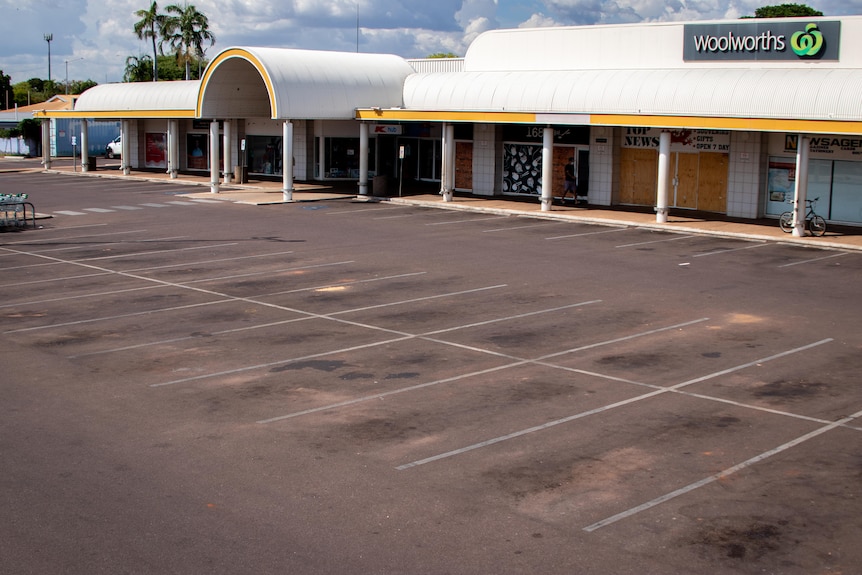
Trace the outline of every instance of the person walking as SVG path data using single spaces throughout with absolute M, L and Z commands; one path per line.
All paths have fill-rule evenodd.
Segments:
M 577 183 L 574 162 L 570 158 L 564 169 L 564 191 L 562 195 L 561 200 L 564 204 L 569 193 L 571 193 L 573 202 L 577 200 Z

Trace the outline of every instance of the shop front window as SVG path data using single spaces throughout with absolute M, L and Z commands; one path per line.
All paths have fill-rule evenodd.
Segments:
M 246 140 L 248 173 L 268 175 L 281 175 L 283 172 L 283 150 L 282 148 L 283 138 L 279 136 L 247 136 Z
M 325 158 L 326 177 L 331 178 L 351 178 L 358 179 L 359 175 L 359 138 L 334 138 L 326 138 Z
M 207 134 L 188 133 L 187 136 L 187 167 L 191 170 L 205 170 L 209 169 L 209 139 Z

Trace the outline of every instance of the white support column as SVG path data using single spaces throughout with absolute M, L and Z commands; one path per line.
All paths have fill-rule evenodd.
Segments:
M 358 190 L 360 196 L 368 197 L 368 182 L 369 160 L 369 128 L 367 123 L 361 122 L 359 128 L 360 128 L 359 175 Z
M 219 126 L 218 121 L 214 119 L 210 124 L 210 152 L 209 156 L 211 193 L 219 193 Z
M 796 163 L 796 176 L 794 188 L 794 197 L 795 203 L 792 235 L 796 237 L 804 237 L 806 233 L 805 226 L 806 205 L 808 181 L 809 153 L 810 138 L 807 136 L 799 134 L 798 141 Z
M 552 127 L 545 127 L 543 133 L 542 169 L 541 211 L 551 211 L 553 199 L 552 193 L 553 187 L 553 139 L 554 131 Z
M 231 141 L 232 137 L 231 130 L 232 120 L 226 118 L 224 122 L 223 139 L 223 145 L 224 149 L 223 156 L 224 160 L 223 173 L 223 182 L 230 185 L 233 168 L 231 155 L 232 145 Z
M 45 169 L 50 169 L 51 165 L 51 119 L 44 119 L 41 121 L 42 135 L 42 163 Z
M 179 124 L 179 120 L 171 120 L 170 123 L 172 131 L 174 135 L 173 142 L 173 149 L 169 150 L 170 158 L 170 178 L 175 180 L 178 176 L 179 166 L 179 160 L 180 156 L 179 151 L 180 145 Z
M 283 124 L 283 139 L 282 146 L 283 154 L 282 161 L 283 183 L 283 201 L 288 202 L 293 201 L 294 184 L 293 147 L 293 125 L 289 120 L 285 120 Z
M 131 171 L 130 156 L 131 143 L 130 128 L 130 120 L 123 120 L 121 123 L 121 170 L 124 175 L 129 175 Z
M 449 167 L 448 172 L 448 176 L 449 200 L 446 201 L 451 201 L 455 190 L 455 181 L 456 169 L 455 165 L 456 155 L 455 128 L 454 124 L 449 124 L 446 129 L 448 134 L 447 138 L 449 144 L 446 159 Z
M 659 145 L 658 171 L 656 197 L 657 199 L 655 210 L 657 223 L 667 223 L 668 219 L 668 185 L 670 162 L 670 141 L 671 134 L 667 131 L 663 131 L 660 136 Z
M 320 180 L 324 180 L 326 177 L 326 166 L 325 162 L 326 154 L 325 155 L 326 147 L 326 139 L 323 120 L 316 120 L 315 123 L 316 130 L 319 131 L 318 142 L 318 176 Z
M 88 146 L 89 139 L 88 136 L 88 119 L 81 119 L 81 162 L 82 172 L 88 172 L 89 157 Z
M 167 120 L 166 127 L 166 148 L 165 152 L 166 168 L 166 174 L 171 174 L 173 158 L 172 154 L 174 135 L 173 131 L 172 120 Z
M 451 190 L 449 187 L 449 178 L 448 176 L 450 167 L 448 161 L 449 156 L 448 152 L 449 146 L 449 140 L 448 123 L 444 123 L 442 126 L 441 159 L 441 179 L 440 177 L 441 184 L 440 193 L 443 197 L 444 201 L 448 202 L 451 201 Z
M 167 133 L 166 168 L 166 172 L 170 177 L 172 179 L 176 178 L 176 167 L 174 163 L 174 149 L 177 145 L 176 120 L 167 120 Z

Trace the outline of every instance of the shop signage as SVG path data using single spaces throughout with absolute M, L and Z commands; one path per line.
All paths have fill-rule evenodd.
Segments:
M 542 143 L 544 135 L 544 126 L 517 124 L 507 124 L 503 126 L 503 141 L 509 142 Z M 553 129 L 555 145 L 589 145 L 589 126 L 558 126 Z
M 809 152 L 816 157 L 832 157 L 837 159 L 846 158 L 848 159 L 853 158 L 858 159 L 862 154 L 862 137 L 852 137 L 844 136 L 824 135 L 822 136 L 811 136 L 809 139 Z M 784 152 L 797 153 L 799 137 L 797 134 L 786 134 L 784 138 Z
M 671 137 L 671 152 L 729 152 L 730 146 L 730 132 L 717 130 L 669 130 Z M 630 148 L 652 148 L 657 149 L 659 145 L 660 135 L 663 130 L 655 128 L 626 128 L 621 147 Z
M 777 21 L 761 20 L 749 23 L 715 24 L 685 24 L 684 29 L 684 61 L 708 61 L 795 60 L 839 60 L 840 21 L 810 21 L 799 19 L 795 21 Z
M 394 135 L 401 135 L 403 130 L 402 129 L 402 125 L 386 125 L 378 124 L 373 126 L 373 134 Z

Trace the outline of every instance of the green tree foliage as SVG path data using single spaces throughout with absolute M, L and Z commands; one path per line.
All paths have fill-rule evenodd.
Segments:
M 794 17 L 802 17 L 823 16 L 823 13 L 806 5 L 798 4 L 782 4 L 778 5 L 764 6 L 755 10 L 754 18 L 771 18 Z M 744 18 L 751 18 L 749 16 Z
M 427 58 L 431 59 L 454 58 L 459 58 L 459 56 L 451 52 L 445 53 L 439 52 L 441 53 L 434 53 L 427 56 Z
M 5 109 L 8 107 L 12 107 L 13 101 L 13 93 L 11 81 L 11 77 L 5 74 L 0 69 L 0 109 Z
M 127 56 L 123 79 L 124 82 L 147 82 L 152 80 L 152 73 L 153 69 L 150 55 Z M 157 69 L 161 80 L 171 81 L 184 79 L 184 70 L 174 56 L 166 55 L 159 55 Z M 191 69 L 191 79 L 199 79 L 198 70 L 205 66 L 207 62 L 193 59 Z
M 65 82 L 48 81 L 38 78 L 32 78 L 26 81 L 13 84 L 10 91 L 10 109 L 16 104 L 20 107 L 44 102 L 56 95 L 67 94 L 78 94 L 98 84 L 91 79 L 85 80 L 69 80 L 68 85 L 68 90 Z
M 197 10 L 194 5 L 186 4 L 182 5 L 170 5 L 166 7 L 165 38 L 185 68 L 185 80 L 192 79 L 191 69 L 192 63 L 203 60 L 205 50 L 203 46 L 207 41 L 211 47 L 215 42 L 215 36 L 209 30 L 208 18 Z
M 161 49 L 165 31 L 166 17 L 158 12 L 157 2 L 153 1 L 148 9 L 142 9 L 135 12 L 135 14 L 140 20 L 134 24 L 134 31 L 138 38 L 142 40 L 148 39 L 151 41 L 153 50 L 153 58 L 149 61 L 153 68 L 151 78 L 155 80 L 159 79 L 158 70 L 158 55 Z

